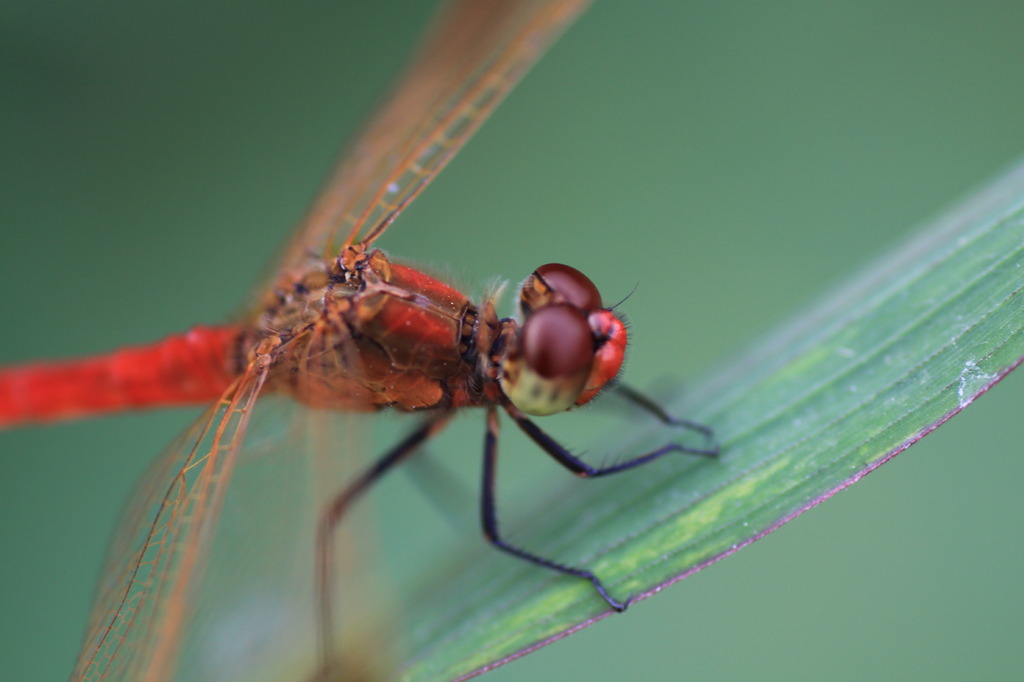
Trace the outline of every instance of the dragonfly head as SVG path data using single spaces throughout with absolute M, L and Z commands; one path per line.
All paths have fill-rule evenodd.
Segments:
M 519 305 L 524 319 L 518 335 L 509 346 L 504 358 L 500 378 L 502 389 L 514 406 L 528 414 L 538 416 L 553 414 L 588 402 L 617 375 L 623 362 L 627 340 L 626 326 L 612 310 L 604 308 L 598 290 L 591 280 L 574 268 L 560 264 L 547 264 L 539 268 L 522 283 Z

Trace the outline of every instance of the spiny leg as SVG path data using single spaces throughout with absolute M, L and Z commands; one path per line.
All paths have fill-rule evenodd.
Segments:
M 647 463 L 673 452 L 695 455 L 710 458 L 718 457 L 719 452 L 717 447 L 709 449 L 692 448 L 675 443 L 669 443 L 651 451 L 605 467 L 595 467 L 588 464 L 573 454 L 514 407 L 506 406 L 506 410 L 523 432 L 556 461 L 572 473 L 585 478 L 593 478 L 618 473 Z
M 338 493 L 325 508 L 321 515 L 316 539 L 317 563 L 316 588 L 320 608 L 319 619 L 322 674 L 327 674 L 331 665 L 334 628 L 331 610 L 332 602 L 331 578 L 333 574 L 334 547 L 333 542 L 334 532 L 349 506 L 353 502 L 384 474 L 414 453 L 424 442 L 438 433 L 450 421 L 451 413 L 442 413 L 426 421 L 386 453 Z
M 496 482 L 497 447 L 499 427 L 496 409 L 490 406 L 487 413 L 487 427 L 485 436 L 481 504 L 481 518 L 484 535 L 490 544 L 502 551 L 531 563 L 569 575 L 588 580 L 602 597 L 615 611 L 623 612 L 629 604 L 629 600 L 621 602 L 613 598 L 595 574 L 587 570 L 570 567 L 531 553 L 507 543 L 500 536 L 495 494 Z
M 701 433 L 707 441 L 713 443 L 714 436 L 712 431 L 708 426 L 692 421 L 676 417 L 670 414 L 658 403 L 646 395 L 627 385 L 620 383 L 615 385 L 613 390 L 625 399 L 649 413 L 666 425 L 683 427 Z

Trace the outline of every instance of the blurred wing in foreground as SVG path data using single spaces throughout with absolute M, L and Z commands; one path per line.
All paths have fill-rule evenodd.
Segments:
M 210 521 L 216 517 L 248 424 L 252 404 L 262 385 L 262 377 L 251 367 L 202 418 L 170 446 L 146 477 L 125 514 L 109 552 L 80 659 L 73 674 L 72 680 L 128 680 L 161 679 L 178 641 L 194 572 L 203 564 L 213 530 Z
M 449 161 L 548 46 L 586 5 L 588 0 L 457 0 L 444 10 L 398 84 L 335 169 L 282 257 L 281 268 L 291 269 L 308 256 L 331 257 L 343 246 L 360 240 L 373 241 Z
M 350 420 L 306 408 L 282 397 L 266 396 L 255 402 L 263 378 L 250 371 L 236 389 L 187 431 L 156 464 L 129 509 L 114 542 L 73 680 L 201 680 L 236 681 L 312 679 L 319 664 L 315 578 L 315 534 L 319 510 L 359 464 Z M 386 652 L 375 652 L 370 662 L 352 659 L 351 648 L 367 644 L 351 632 L 357 627 L 362 634 L 374 632 L 366 580 L 353 580 L 354 562 L 365 562 L 365 549 L 356 549 L 351 528 L 358 527 L 358 517 L 339 540 L 338 581 L 340 628 L 342 665 L 359 666 L 357 677 L 367 675 L 365 668 L 386 658 Z M 352 583 L 360 584 L 360 604 L 353 604 Z M 358 611 L 359 623 L 345 616 Z

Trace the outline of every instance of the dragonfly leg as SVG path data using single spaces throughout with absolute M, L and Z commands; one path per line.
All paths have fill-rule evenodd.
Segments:
M 322 512 L 317 533 L 317 569 L 316 582 L 317 596 L 320 607 L 319 622 L 321 642 L 321 661 L 325 673 L 329 671 L 332 659 L 334 627 L 332 613 L 332 583 L 334 552 L 334 534 L 348 507 L 386 473 L 413 454 L 424 442 L 438 433 L 450 421 L 451 413 L 443 413 L 424 422 L 358 476 L 335 496 Z
M 618 473 L 647 463 L 673 452 L 695 455 L 715 459 L 719 453 L 718 447 L 702 448 L 694 448 L 674 443 L 669 443 L 651 451 L 605 467 L 593 467 L 577 457 L 515 408 L 507 405 L 506 410 L 524 433 L 556 461 L 572 473 L 585 478 L 593 478 Z
M 615 611 L 623 612 L 629 604 L 629 600 L 619 601 L 612 597 L 597 576 L 588 570 L 571 567 L 531 553 L 509 544 L 500 537 L 495 495 L 498 433 L 499 429 L 496 409 L 488 408 L 484 450 L 483 475 L 481 501 L 481 518 L 484 535 L 491 545 L 504 552 L 539 566 L 584 579 L 590 582 L 599 594 Z
M 622 397 L 650 414 L 666 425 L 677 426 L 701 433 L 709 444 L 714 444 L 714 437 L 713 432 L 708 426 L 671 415 L 657 402 L 646 395 L 627 385 L 619 383 L 615 385 L 614 390 Z

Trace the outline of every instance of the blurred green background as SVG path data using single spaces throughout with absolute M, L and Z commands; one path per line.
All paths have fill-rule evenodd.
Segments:
M 558 44 L 380 244 L 393 254 L 449 274 L 476 295 L 498 276 L 516 281 L 542 262 L 564 260 L 591 274 L 611 300 L 640 285 L 627 304 L 634 342 L 626 377 L 639 387 L 694 378 L 801 307 L 1024 152 L 1024 6 L 1017 2 L 621 2 L 599 2 Z M 238 305 L 306 205 L 338 151 L 399 69 L 430 13 L 424 3 L 387 1 L 239 9 L 194 1 L 84 3 L 7 1 L 0 8 L 3 335 L 0 356 L 5 361 L 96 352 L 226 318 Z M 961 415 L 865 480 L 755 545 L 618 616 L 499 670 L 486 679 L 1021 679 L 1024 608 L 1021 479 L 1023 377 L 1013 375 Z M 174 410 L 0 433 L 0 678 L 12 680 L 63 680 L 73 663 L 109 532 L 125 498 L 143 469 L 197 411 Z M 440 448 L 474 478 L 482 422 L 465 418 Z M 581 447 L 601 419 L 599 411 L 558 421 L 559 436 Z M 540 455 L 518 446 L 525 455 L 510 466 L 508 490 L 521 491 Z M 382 498 L 400 538 L 406 495 L 397 487 Z M 530 507 L 528 495 L 502 495 L 511 514 Z

